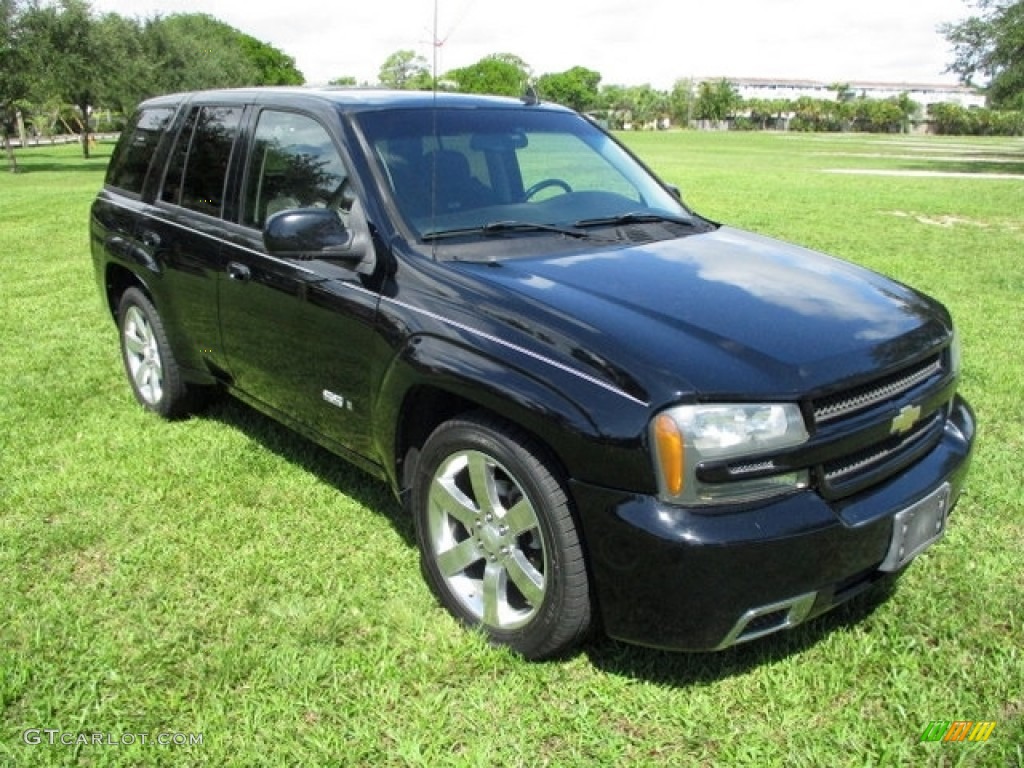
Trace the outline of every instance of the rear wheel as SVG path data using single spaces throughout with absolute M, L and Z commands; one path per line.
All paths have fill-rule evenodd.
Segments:
M 565 489 L 540 449 L 521 431 L 484 417 L 470 417 L 441 424 L 425 443 L 417 469 L 411 498 L 425 576 L 442 604 L 465 624 L 482 629 L 493 642 L 511 647 L 527 658 L 540 659 L 563 652 L 579 641 L 589 628 L 591 613 L 588 579 L 582 550 Z
M 175 418 L 186 414 L 190 409 L 189 391 L 169 345 L 160 317 L 152 303 L 142 291 L 132 286 L 124 292 L 119 303 L 118 320 L 122 357 L 127 377 L 138 402 L 146 408 L 166 418 Z

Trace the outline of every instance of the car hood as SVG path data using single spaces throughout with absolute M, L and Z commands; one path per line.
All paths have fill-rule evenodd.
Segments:
M 949 340 L 950 316 L 936 301 L 878 274 L 807 249 L 724 226 L 712 232 L 637 246 L 539 258 L 515 258 L 488 265 L 459 265 L 506 295 L 511 290 L 523 300 L 490 308 L 490 314 L 550 347 L 550 352 L 646 401 L 666 401 L 686 396 L 736 398 L 794 397 L 816 390 L 835 388 L 900 366 Z

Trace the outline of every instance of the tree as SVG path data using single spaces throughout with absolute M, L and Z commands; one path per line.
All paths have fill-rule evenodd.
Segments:
M 400 50 L 391 54 L 382 65 L 379 71 L 378 77 L 380 84 L 389 88 L 413 90 L 429 90 L 432 86 L 432 79 L 425 58 L 411 50 Z
M 668 110 L 673 120 L 679 125 L 688 126 L 694 114 L 695 104 L 694 84 L 692 79 L 680 79 L 675 81 L 672 89 L 667 98 Z
M 580 112 L 586 111 L 597 106 L 599 95 L 600 73 L 581 66 L 576 66 L 564 72 L 542 75 L 537 81 L 537 90 L 542 98 L 562 104 Z
M 897 98 L 881 100 L 861 98 L 854 104 L 854 121 L 859 129 L 868 132 L 890 133 L 899 132 L 903 128 L 904 115 Z
M 33 6 L 23 15 L 27 42 L 36 58 L 36 74 L 40 90 L 56 95 L 64 102 L 72 104 L 77 109 L 83 156 L 89 158 L 89 115 L 100 88 L 101 79 L 109 64 L 103 53 L 90 7 L 84 0 L 58 0 L 57 4 L 46 6 Z
M 1024 112 L 1006 110 L 1000 111 L 988 109 L 966 108 L 956 103 L 939 103 L 929 105 L 928 112 L 935 130 L 940 134 L 949 135 L 985 135 L 1018 136 L 1024 134 Z
M 150 94 L 210 88 L 286 84 L 301 84 L 305 78 L 295 67 L 293 59 L 280 51 L 247 35 L 207 14 L 174 14 L 166 17 L 157 16 L 146 21 L 142 31 L 147 71 L 142 77 Z
M 804 131 L 813 131 L 824 130 L 826 124 L 825 109 L 825 102 L 819 99 L 815 99 L 808 96 L 800 96 L 793 105 L 794 117 L 790 125 L 793 130 Z
M 349 87 L 357 85 L 357 78 L 353 76 L 340 76 L 330 80 L 327 84 L 334 86 L 347 86 Z
M 846 103 L 853 101 L 856 97 L 856 93 L 848 83 L 835 82 L 828 86 L 828 90 L 835 92 L 837 102 Z
M 512 54 L 493 54 L 483 58 L 475 64 L 448 72 L 445 77 L 456 83 L 456 89 L 461 92 L 512 96 L 521 96 L 529 79 L 529 69 L 520 58 Z
M 695 111 L 695 117 L 702 120 L 719 121 L 725 120 L 732 116 L 742 102 L 740 95 L 728 80 L 724 79 L 714 83 L 706 81 L 700 83 Z
M 836 93 L 835 104 L 828 108 L 830 123 L 839 130 L 845 131 L 849 129 L 851 123 L 855 121 L 857 117 L 856 93 L 848 83 L 837 82 L 830 85 L 827 89 Z
M 29 94 L 30 82 L 22 32 L 20 10 L 16 0 L 0 0 L 0 130 L 10 172 L 17 172 L 17 162 L 9 137 L 11 127 L 16 120 L 17 102 Z
M 754 126 L 761 130 L 767 130 L 769 121 L 774 121 L 773 102 L 765 99 L 749 99 L 744 102 L 743 107 L 749 114 L 749 119 Z
M 613 84 L 601 86 L 597 104 L 600 111 L 604 114 L 607 127 L 614 129 L 622 129 L 626 121 L 631 118 L 632 110 L 632 102 L 628 89 L 621 85 Z
M 152 87 L 154 69 L 147 52 L 140 22 L 110 12 L 98 19 L 95 31 L 99 48 L 106 60 L 116 62 L 116 66 L 106 67 L 102 73 L 98 87 L 98 100 L 104 106 L 126 114 L 132 111 L 135 105 L 145 97 L 153 94 Z
M 257 71 L 257 84 L 264 85 L 302 85 L 306 79 L 296 67 L 294 58 L 287 55 L 275 47 L 243 33 L 237 32 L 237 44 L 241 53 Z
M 150 19 L 143 24 L 111 14 L 95 18 L 86 0 L 58 0 L 53 5 L 33 5 L 24 15 L 29 47 L 35 59 L 37 101 L 45 102 L 53 99 L 75 106 L 77 129 L 81 135 L 84 156 L 88 158 L 91 111 L 100 103 L 128 112 L 143 98 L 163 92 L 252 85 L 303 83 L 303 78 L 290 57 L 206 14 L 178 14 Z
M 910 98 L 909 92 L 903 91 L 896 97 L 894 102 L 900 110 L 901 114 L 901 130 L 905 133 L 909 133 L 912 121 L 922 113 L 922 105 Z
M 968 109 L 959 104 L 951 103 L 938 103 L 929 105 L 928 112 L 936 132 L 941 135 L 962 135 L 971 133 L 971 115 Z
M 1024 109 L 1024 0 L 974 0 L 979 13 L 961 22 L 944 24 L 939 29 L 953 46 L 954 59 L 948 70 L 958 74 L 964 83 L 971 84 L 976 76 L 989 78 L 988 94 L 990 103 L 994 106 L 1015 109 Z
M 655 89 L 649 84 L 631 87 L 631 100 L 633 104 L 633 121 L 634 129 L 640 129 L 657 122 L 668 110 L 667 95 Z

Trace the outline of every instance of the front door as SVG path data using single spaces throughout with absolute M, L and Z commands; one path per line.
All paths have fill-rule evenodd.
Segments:
M 379 294 L 366 288 L 356 271 L 321 261 L 290 261 L 269 256 L 263 246 L 261 232 L 265 220 L 276 212 L 303 207 L 333 207 L 344 220 L 351 205 L 347 169 L 338 150 L 324 126 L 308 114 L 266 109 L 258 113 L 242 193 L 241 223 L 228 233 L 224 271 L 219 280 L 220 324 L 228 367 L 235 387 L 298 426 L 324 437 L 337 446 L 367 458 L 371 456 L 369 359 Z

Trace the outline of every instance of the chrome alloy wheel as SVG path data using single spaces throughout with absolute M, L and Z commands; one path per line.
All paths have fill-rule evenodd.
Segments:
M 124 349 L 125 359 L 131 378 L 140 397 L 151 407 L 159 404 L 164 395 L 163 367 L 156 336 L 152 327 L 142 310 L 137 306 L 132 305 L 125 312 L 123 324 Z
M 487 627 L 504 630 L 516 629 L 528 623 L 540 609 L 546 593 L 549 555 L 535 508 L 515 477 L 491 456 L 476 450 L 464 450 L 453 454 L 443 461 L 431 480 L 427 516 L 427 533 L 437 568 L 452 594 L 470 615 Z

